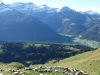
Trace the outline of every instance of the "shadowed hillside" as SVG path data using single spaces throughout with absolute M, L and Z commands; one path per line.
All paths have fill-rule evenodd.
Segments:
M 16 42 L 18 43 L 12 42 L 3 42 L 1 43 L 0 44 L 0 61 L 5 63 L 18 62 L 22 63 L 26 65 L 35 64 L 41 64 L 46 63 L 46 62 L 54 59 L 59 61 L 61 59 L 73 56 L 74 55 L 88 51 L 90 51 L 92 48 L 84 46 L 78 45 L 68 45 L 52 44 L 48 44 L 32 43 L 22 43 L 18 42 L 20 43 Z

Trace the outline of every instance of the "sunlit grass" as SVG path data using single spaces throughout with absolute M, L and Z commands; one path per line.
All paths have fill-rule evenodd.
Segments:
M 100 75 L 100 49 L 99 49 L 95 51 L 92 51 L 81 54 L 68 58 L 60 61 L 56 63 L 50 64 L 48 65 L 55 66 L 67 67 L 79 69 L 81 70 L 81 69 L 87 72 L 92 75 Z

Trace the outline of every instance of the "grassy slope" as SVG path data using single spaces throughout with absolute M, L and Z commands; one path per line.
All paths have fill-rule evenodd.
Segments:
M 72 68 L 81 69 L 87 72 L 92 75 L 100 75 L 100 48 L 98 49 L 97 50 L 88 52 L 74 56 L 60 61 L 56 63 L 50 64 L 51 66 L 55 66 L 68 67 Z
M 73 41 L 76 43 L 83 45 L 90 46 L 91 47 L 96 48 L 100 47 L 100 42 L 92 40 L 82 39 L 78 37 L 76 39 L 75 37 Z M 81 36 L 81 35 L 80 34 L 80 36 Z

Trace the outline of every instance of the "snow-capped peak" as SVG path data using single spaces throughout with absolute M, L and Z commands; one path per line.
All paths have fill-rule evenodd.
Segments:
M 69 7 L 65 6 L 61 8 L 60 11 L 70 11 L 71 9 Z
M 16 2 L 8 6 L 12 7 L 19 8 L 17 7 L 24 8 L 26 6 L 30 7 L 37 6 L 35 5 L 31 2 L 25 3 L 20 2 Z
M 4 1 L 0 0 L 0 4 L 3 3 L 3 2 Z
M 10 10 L 9 6 L 8 8 L 6 4 L 4 4 L 2 0 L 0 0 L 0 12 L 4 12 L 12 10 L 11 8 Z
M 26 11 L 29 12 L 33 10 L 39 10 L 37 5 L 36 5 L 31 2 L 25 3 L 20 2 L 16 2 L 14 3 L 9 5 L 8 7 L 12 8 L 16 10 L 22 11 L 22 12 Z
M 91 11 L 86 11 L 86 13 L 93 15 L 93 14 L 97 14 L 98 13 L 93 11 L 89 10 Z
M 84 14 L 88 14 L 93 15 L 98 15 L 98 13 L 91 10 L 82 12 L 80 13 Z
M 46 5 L 44 4 L 39 7 L 41 8 L 50 8 Z
M 60 12 L 60 8 L 57 8 L 56 12 L 59 13 Z
M 0 6 L 3 5 L 4 5 L 4 4 L 2 0 L 0 0 Z

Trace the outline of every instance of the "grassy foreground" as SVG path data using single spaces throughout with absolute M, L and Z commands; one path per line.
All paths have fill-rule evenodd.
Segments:
M 13 62 L 9 64 L 0 63 L 0 75 L 68 75 L 62 72 L 58 72 L 57 70 L 57 72 L 54 70 L 50 71 L 46 71 L 46 68 L 40 67 L 39 69 L 39 66 L 32 67 L 30 68 L 31 67 L 26 67 L 22 64 L 17 62 Z M 60 70 L 59 67 L 58 69 Z M 25 70 L 25 68 L 26 68 L 26 69 Z M 62 69 L 61 68 L 61 70 L 62 70 Z M 16 72 L 17 72 L 17 73 L 16 74 Z
M 100 75 L 100 48 L 94 51 L 91 51 L 81 54 L 68 58 L 55 63 L 50 63 L 52 64 L 48 63 L 50 66 L 56 66 L 67 67 L 79 69 L 81 70 L 81 69 L 87 72 L 92 75 Z

